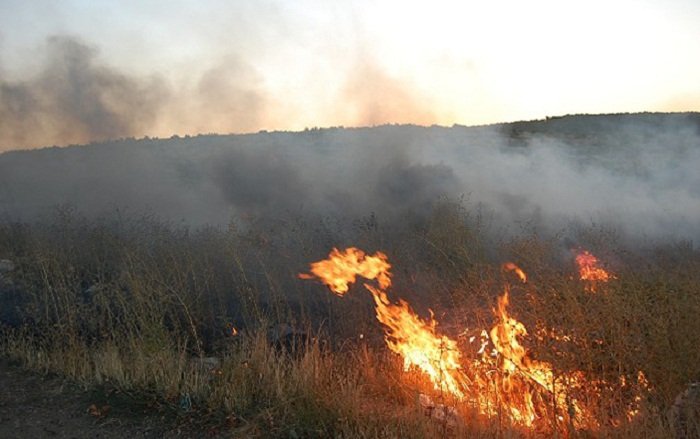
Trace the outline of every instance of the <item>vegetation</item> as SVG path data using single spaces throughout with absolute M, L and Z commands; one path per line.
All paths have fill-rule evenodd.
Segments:
M 403 371 L 401 360 L 387 350 L 369 296 L 356 286 L 343 298 L 330 294 L 321 284 L 297 279 L 310 262 L 324 258 L 331 248 L 351 245 L 388 254 L 393 265 L 392 300 L 405 299 L 426 319 L 432 308 L 440 331 L 456 339 L 470 353 L 469 339 L 458 334 L 490 327 L 494 320 L 493 309 L 508 275 L 500 269 L 502 262 L 515 261 L 529 276 L 529 282 L 511 289 L 511 313 L 527 327 L 532 336 L 523 340 L 533 357 L 551 363 L 556 372 L 580 370 L 590 381 L 632 379 L 642 370 L 651 385 L 644 391 L 639 414 L 628 422 L 602 422 L 597 431 L 573 430 L 561 433 L 577 437 L 670 437 L 672 428 L 666 414 L 675 397 L 700 376 L 700 252 L 688 242 L 639 246 L 622 239 L 616 231 L 598 227 L 574 227 L 549 237 L 527 232 L 501 239 L 481 218 L 458 203 L 441 201 L 429 217 L 389 224 L 374 216 L 354 220 L 290 217 L 274 221 L 252 220 L 233 222 L 226 228 L 188 228 L 146 217 L 115 216 L 91 220 L 70 209 L 58 209 L 53 217 L 34 223 L 5 222 L 0 225 L 0 259 L 12 260 L 14 269 L 3 274 L 0 283 L 2 328 L 0 352 L 31 369 L 65 375 L 88 387 L 105 386 L 156 400 L 174 410 L 206 415 L 207 423 L 234 434 L 261 437 L 529 437 L 546 433 L 509 424 L 505 419 L 461 416 L 459 422 L 446 422 L 427 415 L 419 400 L 422 393 L 464 411 L 459 404 L 440 394 L 415 370 Z M 583 247 L 599 257 L 616 277 L 592 293 L 578 278 L 571 251 Z M 601 417 L 625 409 L 627 391 L 611 390 L 592 403 Z M 282 324 L 291 329 L 284 338 L 275 330 Z M 546 335 L 555 332 L 567 335 L 567 341 Z

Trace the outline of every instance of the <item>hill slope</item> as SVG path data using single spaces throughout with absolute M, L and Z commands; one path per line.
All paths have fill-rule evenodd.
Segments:
M 125 140 L 81 146 L 10 152 L 0 155 L 0 215 L 33 219 L 57 205 L 68 204 L 89 215 L 110 214 L 116 208 L 151 212 L 161 217 L 196 224 L 206 223 L 223 224 L 238 215 L 273 217 L 288 212 L 307 214 L 360 215 L 376 212 L 386 217 L 426 211 L 439 196 L 467 197 L 470 203 L 480 204 L 491 217 L 505 225 L 535 218 L 554 228 L 571 219 L 603 221 L 626 224 L 633 230 L 657 236 L 672 230 L 683 237 L 698 238 L 700 227 L 694 219 L 700 216 L 700 113 L 657 114 L 642 113 L 614 115 L 579 115 L 477 127 L 449 127 L 388 126 L 349 129 L 337 128 L 307 130 L 303 132 L 265 132 L 249 135 L 204 135 L 184 138 Z

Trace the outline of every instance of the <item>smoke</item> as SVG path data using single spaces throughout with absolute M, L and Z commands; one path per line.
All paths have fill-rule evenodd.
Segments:
M 700 164 L 700 139 L 697 114 L 672 116 L 650 115 L 572 117 L 553 121 L 539 133 L 535 123 L 515 147 L 511 138 L 494 148 L 474 146 L 468 148 L 470 160 L 460 160 L 456 154 L 451 163 L 465 186 L 471 188 L 475 199 L 489 207 L 504 225 L 527 221 L 537 222 L 539 226 L 552 231 L 572 223 L 609 225 L 638 237 L 699 239 L 700 230 L 696 220 L 700 214 L 700 177 L 695 170 Z
M 468 209 L 478 208 L 501 233 L 519 233 L 524 225 L 553 234 L 573 224 L 606 224 L 634 237 L 654 239 L 700 239 L 700 192 L 700 118 L 697 114 L 643 115 L 573 116 L 554 120 L 477 128 L 455 127 L 380 126 L 375 128 L 309 130 L 297 133 L 281 132 L 224 136 L 204 136 L 158 140 L 126 140 L 85 147 L 57 148 L 0 154 L 0 214 L 31 218 L 58 204 L 70 204 L 92 215 L 108 213 L 115 208 L 152 211 L 162 217 L 194 224 L 226 224 L 234 215 L 273 219 L 284 218 L 287 214 L 352 218 L 374 214 L 388 223 L 425 218 L 441 198 L 466 199 Z
M 266 122 L 266 115 L 269 109 L 270 100 L 263 81 L 254 68 L 236 56 L 229 56 L 217 61 L 216 65 L 204 71 L 191 88 L 183 87 L 171 97 L 168 107 L 161 111 L 161 130 L 170 133 L 174 131 L 188 133 L 225 133 L 258 131 Z
M 396 206 L 400 208 L 407 208 L 414 214 L 428 214 L 440 196 L 454 196 L 459 193 L 461 186 L 458 178 L 452 168 L 441 163 L 437 164 L 425 164 L 393 163 L 382 169 L 376 183 L 376 206 Z
M 174 134 L 227 133 L 253 132 L 270 127 L 291 124 L 313 126 L 320 124 L 375 125 L 390 123 L 414 123 L 426 125 L 436 121 L 429 102 L 409 81 L 391 75 L 370 55 L 360 54 L 358 60 L 332 73 L 326 85 L 301 95 L 292 95 L 286 90 L 273 92 L 263 77 L 247 59 L 234 53 L 220 55 L 209 65 L 198 65 L 176 75 L 155 74 L 144 77 L 129 73 L 125 67 L 105 64 L 97 48 L 71 36 L 55 36 L 49 38 L 39 54 L 40 64 L 19 78 L 11 79 L 0 71 L 0 150 L 25 149 L 53 145 L 83 144 L 131 137 L 158 136 L 168 137 Z
M 412 87 L 407 83 L 391 76 L 381 69 L 377 63 L 368 58 L 363 58 L 351 69 L 340 95 L 339 102 L 342 102 L 340 118 L 347 118 L 349 125 L 359 126 L 376 125 L 391 123 L 413 123 L 423 125 L 435 123 L 436 119 L 424 97 L 420 97 Z
M 43 53 L 45 58 L 38 71 L 28 74 L 27 78 L 12 80 L 5 78 L 0 71 L 0 151 L 54 145 L 81 144 L 164 133 L 168 136 L 174 133 L 244 132 L 257 130 L 264 125 L 269 100 L 263 82 L 252 67 L 236 56 L 228 56 L 216 61 L 216 65 L 192 76 L 172 82 L 159 75 L 139 77 L 103 63 L 96 48 L 70 36 L 55 36 L 48 38 Z
M 381 126 L 362 129 L 313 129 L 298 133 L 276 132 L 251 135 L 176 137 L 166 140 L 108 140 L 143 135 L 158 127 L 170 134 L 174 125 L 188 132 L 224 132 L 253 130 L 269 121 L 276 103 L 256 69 L 237 56 L 223 57 L 193 77 L 172 84 L 160 77 L 137 77 L 101 63 L 97 50 L 71 37 L 51 37 L 46 44 L 46 57 L 38 72 L 18 81 L 0 77 L 0 148 L 107 141 L 93 146 L 6 153 L 0 156 L 0 214 L 31 218 L 58 204 L 71 204 L 93 216 L 118 208 L 152 211 L 165 218 L 196 224 L 224 224 L 237 214 L 275 219 L 288 213 L 353 217 L 374 213 L 390 221 L 425 217 L 439 198 L 466 199 L 470 207 L 477 207 L 501 230 L 512 233 L 525 226 L 554 233 L 570 224 L 609 224 L 636 236 L 700 239 L 700 118 L 697 113 L 577 116 L 476 128 L 456 127 Z M 357 62 L 350 74 L 342 74 L 337 117 L 359 124 L 378 124 L 398 121 L 428 123 L 433 119 L 427 103 L 407 82 L 392 77 L 368 57 Z
M 140 134 L 146 131 L 154 121 L 167 95 L 165 88 L 154 78 L 141 80 L 123 74 L 114 69 L 98 64 L 96 50 L 70 37 L 51 37 L 47 43 L 47 58 L 40 72 L 34 77 L 25 80 L 11 81 L 0 78 L 0 150 L 7 148 L 57 144 L 84 143 Z
M 214 163 L 212 171 L 213 178 L 220 190 L 226 203 L 236 207 L 240 215 L 264 215 L 269 216 L 287 210 L 292 210 L 304 202 L 308 192 L 300 176 L 301 170 L 283 160 L 271 151 L 252 151 L 242 150 L 225 153 Z

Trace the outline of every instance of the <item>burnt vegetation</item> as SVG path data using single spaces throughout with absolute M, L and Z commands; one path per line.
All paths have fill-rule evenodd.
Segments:
M 159 140 L 137 140 L 0 154 L 0 205 L 5 216 L 0 225 L 0 352 L 28 368 L 64 375 L 88 387 L 108 387 L 148 399 L 225 434 L 256 437 L 536 437 L 558 434 L 574 437 L 694 437 L 700 432 L 693 401 L 677 409 L 674 404 L 700 376 L 700 258 L 694 212 L 665 219 L 678 228 L 665 234 L 654 224 L 623 216 L 610 223 L 553 214 L 551 206 L 510 193 L 481 200 L 465 186 L 465 171 L 453 161 L 422 162 L 395 150 L 396 146 L 436 140 L 438 149 L 458 140 L 493 142 L 493 148 L 537 148 L 544 136 L 566 146 L 568 155 L 583 158 L 591 169 L 616 170 L 593 176 L 621 175 L 675 187 L 685 187 L 645 159 L 643 147 L 634 164 L 615 160 L 626 139 L 666 140 L 664 148 L 697 158 L 698 115 L 643 115 L 585 116 L 480 128 L 394 127 Z M 430 384 L 418 370 L 404 370 L 401 359 L 386 348 L 370 297 L 355 284 L 343 298 L 332 294 L 320 283 L 297 278 L 336 246 L 385 252 L 392 262 L 391 300 L 405 299 L 424 320 L 434 313 L 438 331 L 457 340 L 466 362 L 477 354 L 470 337 L 495 323 L 494 308 L 509 275 L 500 267 L 510 260 L 528 274 L 528 284 L 512 283 L 509 312 L 526 326 L 531 335 L 522 341 L 532 357 L 550 363 L 557 376 L 580 370 L 590 386 L 573 391 L 594 413 L 599 425 L 582 429 L 546 418 L 533 429 L 511 424 L 506 416 L 480 416 Z M 593 291 L 577 276 L 575 249 L 590 250 L 614 276 Z M 333 167 L 335 162 L 353 163 L 353 156 L 376 158 L 371 163 Z M 627 385 L 590 391 L 600 382 L 622 381 Z M 641 395 L 635 416 L 627 416 L 632 395 Z M 421 401 L 427 394 L 436 403 L 429 414 Z M 697 187 L 687 187 L 687 198 L 697 200 Z M 644 199 L 652 206 L 660 190 Z M 641 370 L 649 385 L 636 381 Z M 85 173 L 70 171 L 78 162 Z M 596 206 L 594 199 L 577 207 Z M 523 181 L 529 190 L 538 183 Z

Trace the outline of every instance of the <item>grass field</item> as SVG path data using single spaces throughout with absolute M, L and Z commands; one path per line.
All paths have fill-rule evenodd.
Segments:
M 515 234 L 499 235 L 477 214 L 454 202 L 439 202 L 428 218 L 385 223 L 376 216 L 352 219 L 290 217 L 273 221 L 251 220 L 232 222 L 228 228 L 189 228 L 151 218 L 122 215 L 90 220 L 69 209 L 58 209 L 53 217 L 32 223 L 0 223 L 0 259 L 11 260 L 15 268 L 1 276 L 2 330 L 0 345 L 1 354 L 37 371 L 60 373 L 88 387 L 107 386 L 157 400 L 178 410 L 190 410 L 235 436 L 268 437 L 629 437 L 668 438 L 675 434 L 667 413 L 677 395 L 700 378 L 700 252 L 689 242 L 634 242 L 615 230 L 599 226 L 574 226 L 550 236 L 524 229 Z M 465 367 L 480 355 L 472 339 L 498 322 L 495 310 L 506 285 L 510 285 L 509 314 L 527 328 L 529 335 L 520 337 L 529 358 L 549 364 L 554 377 L 580 377 L 565 394 L 582 404 L 595 420 L 586 423 L 562 422 L 556 409 L 538 409 L 538 419 L 527 427 L 514 421 L 503 408 L 515 397 L 494 378 L 492 401 L 500 403 L 484 416 L 467 402 L 432 385 L 419 369 L 403 367 L 403 360 L 385 346 L 385 327 L 376 319 L 373 301 L 361 285 L 354 285 L 343 298 L 329 292 L 321 283 L 297 278 L 332 249 L 350 246 L 386 253 L 392 264 L 393 285 L 387 293 L 392 304 L 403 298 L 424 321 L 434 314 L 437 332 L 456 340 Z M 574 260 L 578 248 L 593 253 L 614 277 L 594 287 L 580 280 Z M 520 283 L 501 267 L 506 262 L 513 262 L 529 275 L 527 284 Z M 698 424 L 689 418 L 686 437 L 699 437 Z M 502 361 L 497 352 L 488 364 L 497 369 Z M 439 408 L 425 408 L 425 395 Z M 548 407 L 547 392 L 536 405 Z

